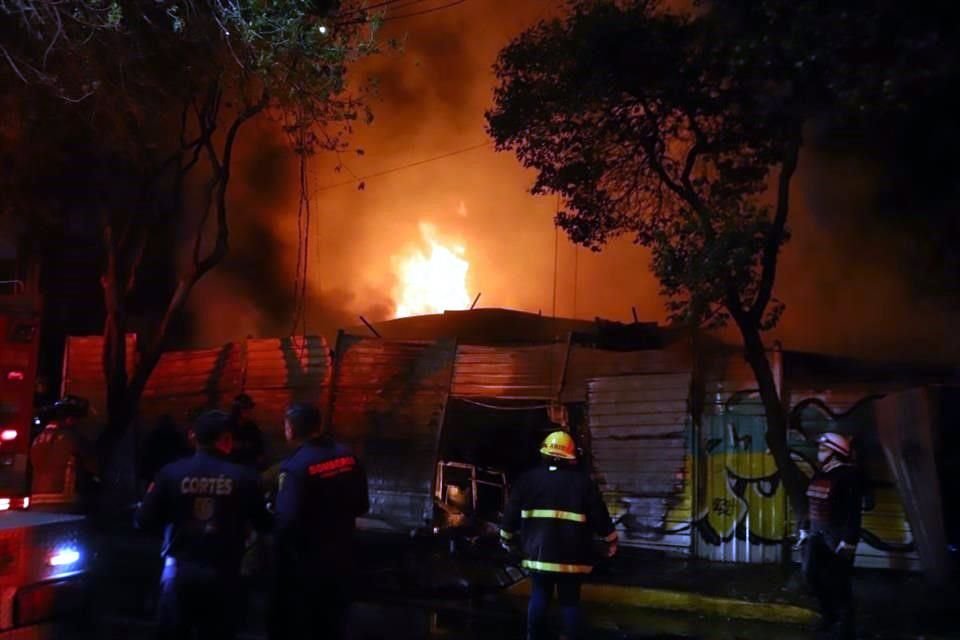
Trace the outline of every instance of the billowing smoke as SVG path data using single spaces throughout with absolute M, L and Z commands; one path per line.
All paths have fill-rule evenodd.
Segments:
M 405 37 L 404 52 L 364 63 L 356 72 L 380 80 L 373 125 L 358 130 L 353 143 L 364 152 L 311 160 L 312 212 L 305 321 L 308 331 L 332 335 L 338 327 L 357 325 L 359 314 L 375 321 L 393 314 L 394 258 L 419 240 L 419 222 L 431 222 L 441 234 L 456 238 L 466 246 L 470 298 L 482 291 L 480 306 L 500 306 L 583 318 L 604 317 L 629 322 L 633 306 L 642 320 L 666 320 L 655 279 L 648 272 L 649 253 L 622 238 L 600 254 L 574 248 L 562 234 L 557 240 L 551 220 L 557 203 L 549 198 L 533 198 L 527 191 L 533 179 L 510 154 L 496 154 L 485 142 L 483 112 L 490 104 L 493 82 L 491 66 L 500 48 L 523 29 L 555 10 L 554 3 L 537 0 L 513 0 L 508 13 L 499 3 L 469 2 L 436 13 L 387 23 L 387 36 Z M 792 242 L 785 249 L 777 292 L 789 306 L 777 335 L 787 347 L 877 357 L 956 358 L 960 344 L 947 330 L 951 323 L 941 299 L 916 287 L 917 273 L 899 263 L 909 253 L 897 245 L 901 236 L 875 214 L 883 172 L 857 159 L 805 151 L 795 189 Z M 249 133 L 234 195 L 233 252 L 227 264 L 200 285 L 192 302 L 196 343 L 210 344 L 251 334 L 289 334 L 295 319 L 294 285 L 297 257 L 298 175 L 296 161 L 282 151 L 283 139 L 266 124 Z M 360 191 L 353 178 L 373 175 Z M 421 160 L 451 154 L 432 163 Z

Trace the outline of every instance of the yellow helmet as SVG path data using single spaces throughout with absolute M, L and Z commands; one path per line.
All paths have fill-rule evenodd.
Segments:
M 557 431 L 548 435 L 542 444 L 540 451 L 542 455 L 565 460 L 576 460 L 577 458 L 575 445 L 573 440 L 569 434 L 563 431 Z

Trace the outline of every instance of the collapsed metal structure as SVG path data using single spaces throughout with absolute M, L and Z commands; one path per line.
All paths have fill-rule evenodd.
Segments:
M 282 405 L 294 399 L 311 399 L 324 405 L 334 436 L 352 445 L 368 465 L 372 506 L 366 527 L 401 533 L 456 530 L 470 537 L 492 534 L 513 475 L 536 463 L 536 443 L 559 425 L 577 435 L 620 530 L 624 545 L 733 562 L 779 562 L 787 555 L 794 524 L 773 460 L 764 442 L 765 421 L 752 373 L 738 350 L 701 337 L 695 344 L 683 333 L 647 325 L 613 327 L 612 335 L 600 325 L 488 309 L 412 319 L 376 325 L 378 338 L 364 328 L 340 332 L 332 355 L 321 338 L 257 340 L 203 352 L 167 353 L 144 396 L 143 417 L 226 403 L 240 389 L 256 397 L 258 418 L 279 453 Z M 902 497 L 877 437 L 875 401 L 880 395 L 935 380 L 939 372 L 876 368 L 835 358 L 774 350 L 770 356 L 784 402 L 791 410 L 790 444 L 798 461 L 812 460 L 814 436 L 827 429 L 857 434 L 873 495 L 864 515 L 865 535 L 856 559 L 861 566 L 915 568 L 919 559 Z M 69 343 L 64 379 L 69 391 L 96 398 L 96 375 L 76 373 L 80 355 L 95 346 L 95 339 Z

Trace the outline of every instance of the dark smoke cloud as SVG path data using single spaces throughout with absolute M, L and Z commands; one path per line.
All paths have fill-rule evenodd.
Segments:
M 323 157 L 311 161 L 313 235 L 310 240 L 310 282 L 306 326 L 331 336 L 337 327 L 357 325 L 360 313 L 374 321 L 392 314 L 393 257 L 419 244 L 418 222 L 433 222 L 442 236 L 464 242 L 467 252 L 471 295 L 482 291 L 481 306 L 498 306 L 587 318 L 598 316 L 627 321 L 634 306 L 642 320 L 666 320 L 656 281 L 648 272 L 649 253 L 624 239 L 613 243 L 601 255 L 574 249 L 561 234 L 558 244 L 557 294 L 554 298 L 554 200 L 529 196 L 533 176 L 511 157 L 486 147 L 367 180 L 364 191 L 351 186 L 326 188 L 345 179 L 389 170 L 487 141 L 482 113 L 490 104 L 493 82 L 491 64 L 508 39 L 553 12 L 560 3 L 537 0 L 513 0 L 507 8 L 500 2 L 470 2 L 429 15 L 387 24 L 387 36 L 405 37 L 404 53 L 368 61 L 354 70 L 362 77 L 376 76 L 380 89 L 373 103 L 375 122 L 357 132 L 354 142 L 365 154 L 349 153 L 340 158 L 345 168 L 336 173 L 337 158 Z M 794 195 L 793 240 L 785 249 L 777 294 L 789 305 L 777 335 L 787 347 L 877 357 L 954 358 L 960 353 L 942 297 L 920 292 L 917 273 L 901 264 L 912 251 L 902 247 L 901 216 L 882 216 L 890 159 L 855 148 L 841 152 L 805 151 Z M 210 344 L 248 334 L 286 334 L 293 322 L 297 227 L 297 170 L 276 131 L 263 124 L 248 140 L 234 199 L 234 253 L 226 266 L 203 282 L 192 301 L 198 343 Z

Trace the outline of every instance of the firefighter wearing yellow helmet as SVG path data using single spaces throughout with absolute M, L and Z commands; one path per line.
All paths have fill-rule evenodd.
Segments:
M 592 571 L 591 557 L 592 539 L 596 534 L 607 543 L 608 557 L 616 554 L 618 536 L 597 486 L 589 475 L 577 467 L 577 450 L 572 438 L 567 432 L 557 431 L 547 435 L 540 449 L 543 464 L 519 477 L 512 488 L 504 516 L 500 534 L 505 547 L 521 550 L 524 556 L 523 565 L 531 574 L 532 590 L 528 609 L 527 640 L 537 640 L 545 635 L 544 625 L 550 602 L 556 592 L 562 612 L 563 626 L 562 638 L 571 640 L 577 637 L 580 629 L 580 591 L 584 576 Z
M 818 461 L 820 468 L 812 478 L 807 491 L 809 515 L 801 525 L 800 540 L 804 543 L 803 564 L 804 577 L 819 600 L 822 616 L 819 630 L 833 632 L 833 636 L 839 638 L 856 638 L 851 578 L 855 552 L 860 536 L 863 491 L 861 479 L 854 463 L 851 437 L 839 433 L 827 432 L 818 437 Z

